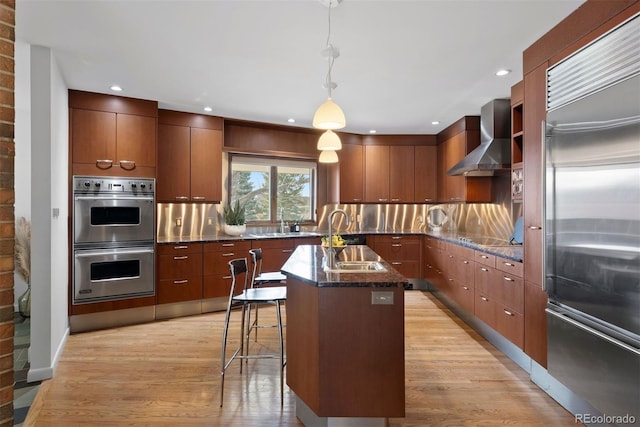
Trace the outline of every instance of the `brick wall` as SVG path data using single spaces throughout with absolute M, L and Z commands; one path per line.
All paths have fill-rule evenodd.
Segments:
M 14 59 L 15 24 L 15 0 L 0 0 L 0 427 L 13 426 L 13 389 L 14 383 L 13 360 L 13 347 L 14 325 L 13 321 L 14 283 L 13 271 L 14 267 L 14 155 L 15 151 L 14 134 Z

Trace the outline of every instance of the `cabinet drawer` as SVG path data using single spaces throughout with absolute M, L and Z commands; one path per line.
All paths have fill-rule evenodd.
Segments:
M 496 303 L 492 297 L 480 291 L 476 288 L 474 292 L 475 296 L 474 312 L 477 317 L 484 322 L 490 327 L 495 328 L 495 307 Z
M 524 288 L 523 279 L 514 276 L 500 271 L 497 271 L 496 275 L 500 283 L 498 299 L 511 309 L 521 314 L 524 313 Z
M 179 253 L 181 254 L 169 255 L 159 255 L 157 270 L 159 280 L 168 279 L 181 279 L 190 278 L 202 275 L 202 253 Z
M 495 310 L 495 325 L 494 329 L 510 341 L 522 349 L 524 344 L 524 319 L 522 314 L 516 312 L 503 304 L 498 303 L 494 306 Z
M 391 264 L 393 268 L 397 270 L 399 273 L 408 278 L 420 278 L 420 263 L 417 261 L 386 261 Z
M 201 253 L 203 245 L 199 243 L 191 244 L 192 243 L 186 244 L 177 243 L 175 244 L 167 244 L 157 245 L 156 250 L 157 254 L 162 255 L 178 255 L 190 253 Z
M 479 251 L 475 251 L 475 262 L 483 264 L 495 268 L 496 264 L 496 256 L 491 254 L 486 253 Z
M 251 249 L 251 241 L 225 241 L 223 242 L 218 242 L 206 243 L 204 246 L 204 252 L 212 252 L 233 251 L 239 253 L 243 251 L 247 252 L 248 257 L 248 250 Z
M 386 261 L 419 261 L 420 254 L 420 250 L 419 242 L 407 242 L 398 241 L 394 242 L 388 242 L 382 243 L 376 242 L 375 251 L 380 256 Z
M 224 275 L 205 275 L 203 282 L 203 298 L 211 298 L 224 297 L 228 298 L 232 282 L 230 273 Z
M 183 279 L 166 279 L 158 281 L 157 294 L 157 303 L 162 304 L 185 301 L 198 300 L 202 298 L 202 276 L 197 277 L 191 277 Z
M 523 263 L 510 260 L 498 257 L 496 259 L 496 268 L 502 271 L 521 278 L 523 277 Z
M 231 260 L 241 258 L 246 258 L 248 267 L 250 268 L 250 260 L 248 251 L 242 250 L 238 251 L 231 249 L 227 251 L 215 252 L 205 252 L 203 255 L 203 275 L 226 275 L 230 273 L 228 262 Z
M 408 243 L 412 242 L 419 245 L 420 240 L 420 236 L 412 235 L 379 235 L 375 237 L 375 243 Z
M 474 305 L 475 295 L 473 287 L 465 284 L 458 283 L 455 287 L 453 294 L 455 299 L 464 309 L 470 313 L 474 313 Z
M 497 271 L 493 268 L 480 264 L 476 264 L 475 267 L 474 282 L 475 288 L 485 294 L 496 297 L 500 290 L 498 286 L 498 281 L 499 277 Z
M 281 247 L 277 248 L 263 248 L 262 272 L 266 272 L 279 271 L 291 255 L 294 249 L 291 247 Z

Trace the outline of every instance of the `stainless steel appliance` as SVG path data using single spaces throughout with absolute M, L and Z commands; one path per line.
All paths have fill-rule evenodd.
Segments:
M 74 196 L 73 217 L 74 253 L 73 276 L 73 304 L 155 295 L 155 180 L 144 178 L 127 178 L 75 176 L 73 180 Z
M 548 328 L 548 372 L 616 423 L 622 417 L 640 419 L 640 266 L 640 17 L 636 17 L 548 71 L 548 107 L 545 150 L 545 284 L 549 297 L 547 310 Z

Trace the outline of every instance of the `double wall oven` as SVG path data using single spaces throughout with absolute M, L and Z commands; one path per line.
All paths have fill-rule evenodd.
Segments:
M 155 261 L 154 250 L 155 228 L 155 180 L 144 178 L 127 178 L 74 176 L 73 181 L 73 250 L 74 254 L 73 269 L 73 304 L 78 304 L 111 300 L 155 295 Z

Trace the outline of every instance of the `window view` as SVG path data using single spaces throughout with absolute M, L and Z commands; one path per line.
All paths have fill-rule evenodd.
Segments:
M 231 178 L 230 199 L 232 204 L 237 200 L 246 207 L 246 222 L 278 222 L 282 211 L 286 221 L 315 221 L 315 187 L 316 165 L 312 162 L 272 159 L 255 158 L 240 156 L 234 156 L 231 160 Z

